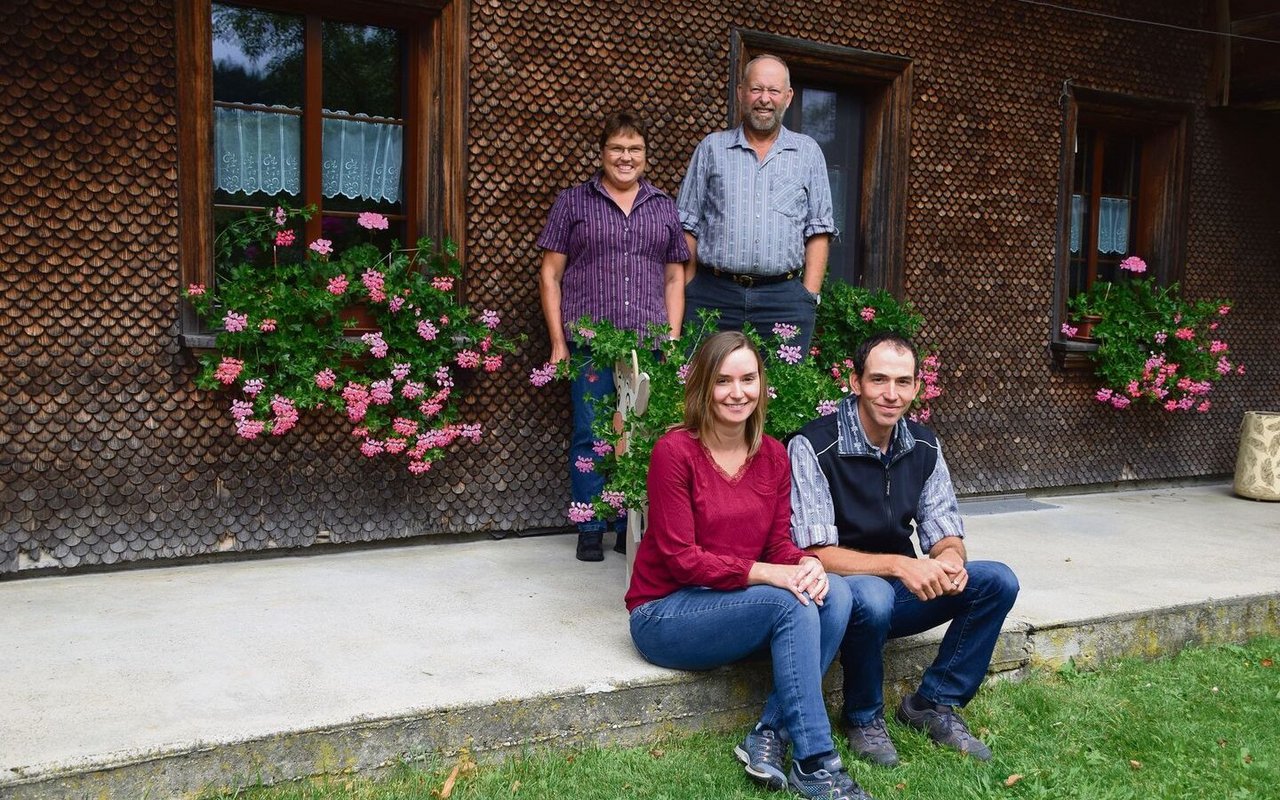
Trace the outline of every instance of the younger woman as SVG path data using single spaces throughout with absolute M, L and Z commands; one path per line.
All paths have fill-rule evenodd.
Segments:
M 685 388 L 684 423 L 665 434 L 654 447 L 648 478 L 649 526 L 639 546 L 626 602 L 634 645 L 649 662 L 675 669 L 700 670 L 716 668 L 767 647 L 772 654 L 773 686 L 758 723 L 734 751 L 751 778 L 774 789 L 789 787 L 803 795 L 828 800 L 851 800 L 868 797 L 849 776 L 835 752 L 821 682 L 840 645 L 851 610 L 851 594 L 843 578 L 830 582 L 819 561 L 790 541 L 790 470 L 782 444 L 763 434 L 767 386 L 759 354 L 740 332 L 722 332 L 709 337 L 693 356 Z M 795 748 L 790 774 L 782 770 L 787 742 Z

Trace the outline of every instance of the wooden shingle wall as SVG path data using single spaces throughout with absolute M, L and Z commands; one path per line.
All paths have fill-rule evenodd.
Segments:
M 506 330 L 530 334 L 524 351 L 497 380 L 482 378 L 466 389 L 466 406 L 489 433 L 422 478 L 359 455 L 335 420 L 316 414 L 285 438 L 245 443 L 234 437 L 225 397 L 194 390 L 192 356 L 180 347 L 176 72 L 171 1 L 31 0 L 0 7 L 0 572 L 437 533 L 519 531 L 564 525 L 568 405 L 565 387 L 533 388 L 526 375 L 548 355 L 537 301 L 535 240 L 556 192 L 591 175 L 599 120 L 613 108 L 631 107 L 650 119 L 651 178 L 674 194 L 696 141 L 726 123 L 728 50 L 733 27 L 906 57 L 914 63 L 904 289 L 930 321 L 926 336 L 941 346 L 945 395 L 934 406 L 958 489 L 972 493 L 1229 473 L 1242 410 L 1276 406 L 1280 383 L 1270 340 L 1280 327 L 1277 116 L 1210 110 L 1203 105 L 1208 49 L 1202 35 L 1080 15 L 1008 0 L 811 3 L 662 3 L 471 0 L 467 168 L 467 294 L 473 305 L 501 309 Z M 1056 369 L 1049 355 L 1063 87 L 1068 79 L 1080 86 L 1193 103 L 1186 281 L 1191 293 L 1232 296 L 1238 305 L 1225 333 L 1250 372 L 1215 389 L 1212 414 L 1174 416 L 1147 409 L 1117 413 L 1093 401 L 1091 377 Z M 1190 27 L 1203 25 L 1199 2 L 1077 2 L 1077 6 Z

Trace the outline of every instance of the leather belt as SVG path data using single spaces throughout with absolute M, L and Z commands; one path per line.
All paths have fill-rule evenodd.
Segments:
M 704 265 L 699 266 L 718 278 L 729 280 L 745 288 L 751 288 L 779 283 L 802 277 L 803 269 L 792 270 L 785 273 L 769 275 L 758 275 L 746 273 L 735 273 Z

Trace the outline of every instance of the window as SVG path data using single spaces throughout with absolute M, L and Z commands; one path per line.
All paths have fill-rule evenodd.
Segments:
M 791 72 L 794 99 L 783 121 L 788 128 L 810 135 L 819 143 L 826 157 L 840 237 L 833 239 L 827 274 L 833 279 L 901 294 L 904 255 L 911 70 L 910 59 L 750 31 L 734 31 L 731 52 L 730 123 L 737 124 L 736 87 L 743 66 L 753 57 L 767 52 L 785 59 Z
M 465 63 L 454 50 L 466 38 L 459 19 L 461 0 L 401 0 L 395 3 L 262 0 L 251 3 L 203 0 L 179 4 L 180 72 L 193 75 L 180 96 L 183 141 L 181 194 L 184 278 L 189 283 L 213 284 L 213 243 L 219 229 L 232 219 L 282 202 L 293 207 L 313 205 L 319 210 L 299 233 L 307 240 L 324 237 L 341 247 L 355 234 L 354 218 L 362 211 L 377 211 L 392 220 L 386 238 L 410 241 L 422 235 L 462 237 L 460 92 L 450 95 L 442 88 L 461 84 L 445 65 Z M 185 331 L 198 330 L 199 320 L 186 319 Z
M 828 264 L 828 276 L 855 285 L 863 284 L 859 242 L 861 237 L 858 225 L 861 194 L 863 123 L 863 100 L 861 93 L 850 87 L 796 76 L 792 81 L 794 98 L 784 118 L 784 124 L 790 129 L 809 135 L 817 141 L 825 157 L 832 192 L 835 222 L 842 235 L 832 240 Z
M 1065 341 L 1060 331 L 1068 299 L 1100 280 L 1116 280 L 1119 262 L 1129 255 L 1143 256 L 1156 280 L 1167 283 L 1181 278 L 1185 222 L 1187 107 L 1178 103 L 1119 95 L 1069 86 L 1066 95 L 1060 199 L 1060 218 L 1054 337 L 1056 351 L 1080 350 L 1081 344 Z

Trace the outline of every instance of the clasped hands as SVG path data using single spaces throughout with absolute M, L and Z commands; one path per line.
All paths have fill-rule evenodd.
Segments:
M 946 595 L 956 595 L 962 593 L 967 586 L 969 574 L 960 558 L 948 554 L 933 558 L 904 558 L 902 567 L 898 576 L 906 588 L 922 601 L 927 601 Z
M 797 564 L 793 565 L 757 563 L 757 567 L 763 568 L 762 582 L 791 591 L 802 604 L 807 605 L 811 600 L 821 606 L 829 590 L 829 581 L 828 576 L 820 561 L 815 557 L 805 557 Z

